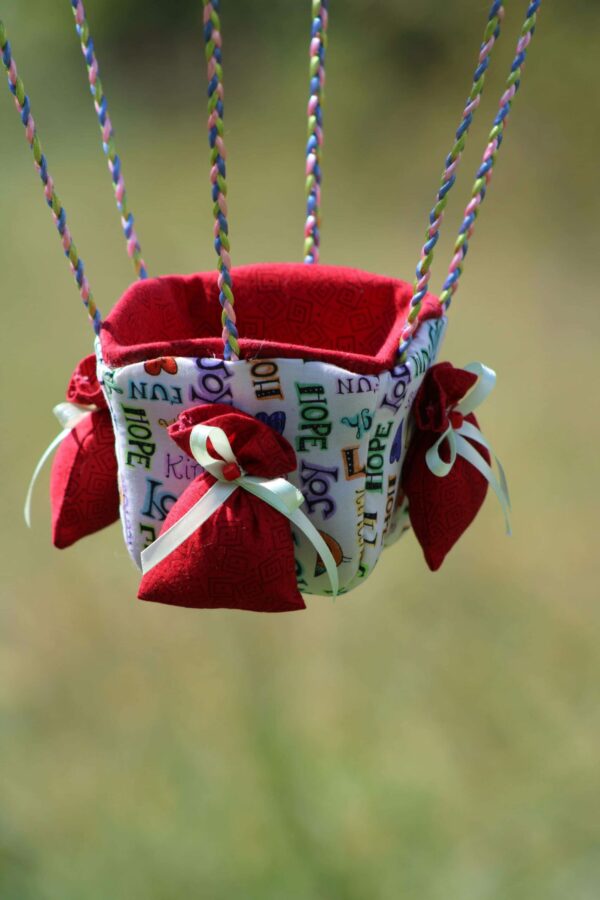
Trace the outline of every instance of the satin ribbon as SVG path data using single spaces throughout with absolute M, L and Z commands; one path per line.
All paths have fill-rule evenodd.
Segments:
M 247 475 L 238 464 L 227 436 L 221 428 L 199 424 L 193 428 L 190 438 L 190 447 L 193 455 L 199 464 L 218 481 L 173 525 L 141 553 L 142 572 L 146 573 L 163 560 L 195 532 L 239 488 L 247 491 L 271 506 L 291 521 L 310 541 L 323 562 L 331 584 L 333 595 L 337 595 L 339 588 L 337 566 L 327 544 L 308 518 L 299 508 L 305 500 L 302 493 L 284 478 L 269 479 Z M 238 467 L 240 475 L 232 480 L 226 478 L 223 470 L 234 465 Z M 223 458 L 215 459 L 210 453 L 207 442 L 209 438 L 214 449 Z
M 69 434 L 74 427 L 86 416 L 98 408 L 93 405 L 83 405 L 65 401 L 55 406 L 52 411 L 63 429 L 49 445 L 35 467 L 28 489 L 24 506 L 24 516 L 27 526 L 31 528 L 31 514 L 32 498 L 35 485 L 42 469 L 52 454 Z
M 426 463 L 431 472 L 438 477 L 445 477 L 451 470 L 458 456 L 463 457 L 484 476 L 496 494 L 503 510 L 507 534 L 511 535 L 510 514 L 511 506 L 507 482 L 503 468 L 490 446 L 477 427 L 464 420 L 459 428 L 454 428 L 451 424 L 438 440 L 426 453 Z M 476 375 L 478 380 L 470 391 L 452 410 L 466 416 L 471 413 L 484 401 L 494 388 L 496 383 L 496 372 L 480 363 L 475 362 L 465 366 L 465 370 Z M 499 478 L 481 455 L 469 441 L 474 441 L 487 449 L 498 468 Z M 447 440 L 450 451 L 450 458 L 447 463 L 441 458 L 440 448 Z

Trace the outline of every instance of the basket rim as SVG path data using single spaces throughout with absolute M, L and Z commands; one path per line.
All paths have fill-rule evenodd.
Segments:
M 361 374 L 378 374 L 396 365 L 400 337 L 410 306 L 412 286 L 405 281 L 349 267 L 282 263 L 266 263 L 238 267 L 232 270 L 239 327 L 248 336 L 239 338 L 242 359 L 283 358 L 323 361 Z M 101 352 L 106 365 L 113 368 L 165 356 L 217 358 L 223 356 L 217 278 L 215 272 L 201 272 L 188 275 L 168 275 L 136 282 L 126 291 L 103 323 L 100 333 Z M 419 321 L 441 317 L 444 312 L 436 297 L 427 294 Z

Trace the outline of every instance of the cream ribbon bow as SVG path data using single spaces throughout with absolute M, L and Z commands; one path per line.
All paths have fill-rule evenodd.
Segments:
M 438 440 L 426 453 L 426 463 L 431 472 L 438 477 L 444 477 L 450 472 L 458 456 L 463 457 L 484 476 L 496 494 L 503 510 L 507 534 L 511 535 L 510 516 L 511 504 L 504 470 L 488 443 L 477 427 L 466 421 L 462 421 L 456 429 L 451 423 Z M 465 370 L 474 374 L 479 378 L 470 391 L 452 410 L 464 417 L 471 413 L 484 401 L 496 385 L 496 372 L 477 361 L 464 367 Z M 475 449 L 469 441 L 473 441 L 486 448 L 496 463 L 499 474 L 498 478 L 481 454 Z M 447 463 L 441 458 L 440 449 L 446 440 L 450 449 L 450 459 Z
M 338 593 L 339 583 L 336 563 L 325 541 L 307 517 L 299 508 L 305 500 L 300 491 L 284 478 L 269 479 L 247 475 L 238 464 L 226 434 L 221 428 L 200 424 L 191 429 L 190 444 L 192 454 L 199 464 L 218 481 L 173 525 L 141 553 L 142 572 L 146 573 L 163 560 L 194 533 L 237 489 L 243 489 L 267 503 L 287 518 L 303 532 L 313 545 L 323 563 L 328 574 L 334 597 Z M 214 459 L 208 448 L 209 437 L 215 451 L 220 455 L 221 459 Z
M 27 526 L 31 528 L 31 511 L 33 491 L 42 468 L 59 445 L 85 416 L 98 409 L 95 405 L 83 405 L 66 401 L 55 406 L 52 411 L 63 429 L 49 445 L 35 467 L 28 489 L 24 506 L 24 516 Z

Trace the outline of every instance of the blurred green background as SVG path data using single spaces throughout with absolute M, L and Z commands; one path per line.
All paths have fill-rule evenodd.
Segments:
M 514 538 L 504 539 L 501 514 L 493 497 L 437 576 L 428 573 L 413 535 L 388 552 L 365 587 L 336 602 L 314 597 L 305 614 L 270 617 L 164 608 L 135 601 L 137 581 L 117 526 L 60 554 L 50 547 L 46 472 L 35 498 L 33 531 L 22 522 L 22 503 L 32 467 L 57 430 L 52 414 L 76 361 L 91 350 L 91 334 L 59 246 L 8 90 L 0 98 L 1 207 L 0 250 L 3 503 L 0 654 L 0 897 L 4 900 L 177 900 L 185 898 L 284 900 L 596 900 L 600 894 L 600 714 L 597 359 L 599 347 L 597 283 L 600 8 L 595 0 L 544 4 L 524 80 L 452 313 L 444 356 L 459 364 L 479 358 L 499 371 L 499 385 L 483 413 L 484 428 L 507 468 L 514 502 Z M 484 0 L 347 0 L 333 4 L 328 55 L 322 260 L 412 279 L 428 212 L 470 81 L 488 5 Z M 213 268 L 200 2 L 89 0 L 88 10 L 145 260 L 153 274 Z M 309 3 L 230 1 L 222 9 L 233 261 L 301 260 Z M 1 9 L 55 180 L 101 310 L 107 310 L 133 277 L 124 249 L 68 0 L 4 0 Z M 432 286 L 439 286 L 513 50 L 525 3 L 511 3 L 440 245 Z

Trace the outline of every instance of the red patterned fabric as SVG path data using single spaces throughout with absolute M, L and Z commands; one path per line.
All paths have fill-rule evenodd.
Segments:
M 474 519 L 484 501 L 489 483 L 479 471 L 462 457 L 458 455 L 450 472 L 444 477 L 437 476 L 430 471 L 425 460 L 426 453 L 447 429 L 450 423 L 459 428 L 463 417 L 453 409 L 475 383 L 477 376 L 464 370 L 455 368 L 448 362 L 433 366 L 429 371 L 415 399 L 413 408 L 415 429 L 403 467 L 402 485 L 409 502 L 409 513 L 411 524 L 422 548 L 429 568 L 434 571 L 440 568 L 447 554 Z M 489 464 L 489 454 L 481 445 L 470 442 Z M 448 446 L 442 446 L 441 457 L 447 462 L 449 458 Z M 464 418 L 477 427 L 477 419 L 472 413 Z
M 59 445 L 52 466 L 50 493 L 52 513 L 52 539 L 55 546 L 62 549 L 116 521 L 119 516 L 119 502 L 114 432 L 109 411 L 100 385 L 96 376 L 96 357 L 91 355 L 84 358 L 77 366 L 71 378 L 66 395 L 68 402 L 99 408 L 83 419 Z
M 66 398 L 69 402 L 87 406 L 92 404 L 102 410 L 108 407 L 100 384 L 97 379 L 96 370 L 96 356 L 92 354 L 87 356 L 78 363 L 72 375 L 67 389 Z
M 50 492 L 52 512 L 52 539 L 55 546 L 61 549 L 66 548 L 85 536 L 92 534 L 116 521 L 119 516 L 119 499 L 117 483 L 117 464 L 114 447 L 114 434 L 109 410 L 104 409 L 92 412 L 77 424 L 58 447 L 52 466 Z
M 264 264 L 233 268 L 232 275 L 242 357 L 314 359 L 330 363 L 360 374 L 376 374 L 395 366 L 400 335 L 409 309 L 413 289 L 408 283 L 350 268 L 299 264 Z M 162 357 L 183 356 L 209 357 L 222 355 L 221 324 L 216 271 L 185 276 L 169 276 L 138 281 L 129 288 L 104 321 L 101 332 L 102 352 L 107 365 L 117 367 Z M 420 319 L 439 317 L 443 311 L 435 297 L 426 295 Z
M 265 612 L 279 612 L 303 609 L 305 605 L 297 588 L 292 535 L 288 519 L 263 501 L 239 487 L 228 500 L 185 541 L 167 557 L 143 576 L 138 594 L 141 599 L 194 608 L 226 608 Z M 182 450 L 191 455 L 189 441 L 193 426 L 200 423 L 221 428 L 227 434 L 237 461 L 247 474 L 269 478 L 284 476 L 296 468 L 295 453 L 287 440 L 263 423 L 244 413 L 222 404 L 208 404 L 185 411 L 169 429 L 169 433 Z M 161 534 L 182 517 L 215 483 L 215 478 L 205 471 L 184 492 L 171 509 L 163 525 Z

